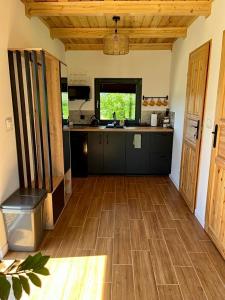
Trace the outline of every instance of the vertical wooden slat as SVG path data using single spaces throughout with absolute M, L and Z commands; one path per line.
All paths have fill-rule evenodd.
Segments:
M 16 86 L 15 73 L 13 53 L 13 51 L 8 51 L 9 68 L 10 74 L 11 87 L 12 97 L 13 110 L 15 126 L 15 133 L 17 148 L 17 154 L 18 166 L 19 178 L 20 188 L 24 188 L 25 186 L 24 178 L 23 161 L 22 151 L 21 142 L 20 126 L 19 117 L 18 107 L 17 96 Z
M 33 67 L 34 84 L 35 102 L 36 108 L 38 115 L 39 126 L 40 136 L 41 157 L 42 171 L 42 187 L 44 188 L 46 187 L 45 176 L 45 163 L 44 150 L 43 139 L 42 120 L 41 106 L 40 99 L 39 79 L 38 74 L 38 68 L 37 55 L 36 51 L 33 50 L 31 54 L 33 63 L 32 65 Z
M 20 51 L 16 51 L 17 70 L 18 74 L 19 93 L 20 95 L 21 114 L 22 120 L 23 136 L 24 148 L 25 160 L 26 166 L 27 184 L 30 189 L 31 187 L 31 178 L 30 159 L 29 149 L 28 136 L 27 126 L 26 111 L 26 106 L 25 101 L 24 88 L 23 75 L 22 68 L 21 53 Z
M 40 52 L 42 67 L 42 81 L 43 85 L 44 103 L 45 111 L 46 117 L 45 115 L 46 120 L 46 124 L 48 147 L 48 152 L 49 170 L 49 181 L 50 191 L 54 190 L 53 189 L 53 185 L 52 166 L 52 162 L 51 147 L 50 134 L 49 117 L 48 98 L 47 91 L 47 87 L 46 70 L 45 55 L 44 51 L 42 51 Z
M 31 81 L 30 62 L 30 54 L 28 51 L 24 51 L 25 67 L 26 72 L 27 90 L 28 101 L 30 120 L 31 135 L 32 149 L 33 153 L 34 171 L 34 175 L 35 187 L 38 188 L 38 173 L 37 156 L 36 145 L 35 126 L 34 122 L 33 103 L 32 88 Z

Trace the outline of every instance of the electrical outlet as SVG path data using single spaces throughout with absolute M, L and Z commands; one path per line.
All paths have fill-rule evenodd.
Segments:
M 6 130 L 9 131 L 13 129 L 13 122 L 12 117 L 9 117 L 5 119 L 5 122 Z
M 83 120 L 85 119 L 85 115 L 80 115 L 80 119 Z

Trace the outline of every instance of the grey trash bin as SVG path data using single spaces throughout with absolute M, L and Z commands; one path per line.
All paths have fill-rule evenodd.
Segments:
M 5 201 L 1 205 L 2 210 L 7 233 L 8 244 L 10 250 L 19 251 L 35 251 L 38 247 L 43 237 L 43 208 L 44 200 L 46 197 L 46 190 L 29 190 L 25 189 L 23 190 L 18 190 Z

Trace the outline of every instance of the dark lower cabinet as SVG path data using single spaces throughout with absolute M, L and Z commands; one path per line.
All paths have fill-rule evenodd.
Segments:
M 158 132 L 145 133 L 141 133 L 141 149 L 134 148 L 134 132 L 105 132 L 90 132 L 86 133 L 80 132 L 71 132 L 71 156 L 72 176 L 86 176 L 89 174 L 120 174 L 141 175 L 147 174 L 166 175 L 170 174 L 171 168 L 172 147 L 173 139 L 173 132 L 168 132 L 162 133 Z
M 84 177 L 88 175 L 88 166 L 87 145 L 87 141 L 88 137 L 87 133 L 81 132 L 71 132 L 70 138 L 71 146 L 71 164 L 72 176 L 75 177 Z
M 156 133 L 151 133 L 149 136 L 149 151 L 150 161 L 149 170 L 149 174 L 165 175 L 170 174 L 171 170 L 172 147 L 173 143 L 173 132 L 159 133 L 154 132 Z
M 141 137 L 141 148 L 135 148 L 134 143 L 134 141 L 135 133 L 127 133 L 126 136 L 126 173 L 129 174 L 148 174 L 149 172 L 149 134 L 147 133 L 140 133 Z
M 125 141 L 126 137 L 125 133 L 120 133 L 110 132 L 108 133 L 104 133 L 104 155 L 103 153 L 104 159 L 104 173 L 109 174 L 124 174 L 125 172 Z
M 103 154 L 104 138 L 104 134 L 100 132 L 89 132 L 88 135 L 88 173 L 91 174 L 102 174 L 103 172 Z

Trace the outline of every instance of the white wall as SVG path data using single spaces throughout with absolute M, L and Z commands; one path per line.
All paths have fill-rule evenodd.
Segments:
M 170 69 L 171 61 L 171 51 L 131 51 L 128 55 L 122 56 L 112 56 L 104 55 L 102 51 L 70 51 L 66 52 L 66 61 L 68 68 L 69 80 L 80 78 L 82 78 L 87 81 L 87 84 L 91 85 L 91 95 L 92 101 L 88 102 L 83 109 L 84 110 L 94 109 L 94 103 L 93 99 L 94 89 L 94 78 L 120 78 L 143 78 L 142 87 L 143 95 L 148 96 L 166 96 L 169 92 Z M 70 110 L 76 110 L 80 105 L 79 101 L 70 102 Z M 162 110 L 162 106 L 157 109 Z
M 212 4 L 212 13 L 210 17 L 206 18 L 202 17 L 197 19 L 188 30 L 188 34 L 185 40 L 179 39 L 175 44 L 172 53 L 171 82 L 170 87 L 170 94 L 171 110 L 176 112 L 175 123 L 175 129 L 173 153 L 172 172 L 171 177 L 178 188 L 179 185 L 180 165 L 182 145 L 183 127 L 185 103 L 186 89 L 187 74 L 189 54 L 198 47 L 211 39 L 212 39 L 212 43 L 209 74 L 208 81 L 208 86 L 205 109 L 205 117 L 203 127 L 201 157 L 199 171 L 199 178 L 197 194 L 197 205 L 195 213 L 200 222 L 204 226 L 209 169 L 212 143 L 212 132 L 214 121 L 216 104 L 220 62 L 222 41 L 223 30 L 225 30 L 225 19 L 224 15 L 225 9 L 225 0 L 215 0 Z
M 7 131 L 5 125 L 5 119 L 13 116 L 10 84 L 8 67 L 7 48 L 32 47 L 44 48 L 57 57 L 62 60 L 65 60 L 64 51 L 64 47 L 61 42 L 51 40 L 47 27 L 40 21 L 36 18 L 28 19 L 24 13 L 24 6 L 20 0 L 10 0 L 6 1 L 0 0 L 0 96 L 0 176 L 0 202 L 4 201 L 14 190 L 18 188 L 18 177 L 15 136 L 14 129 L 10 131 Z M 2 251 L 4 252 L 6 245 L 6 241 L 3 226 L 2 216 L 0 214 L 0 256 Z

